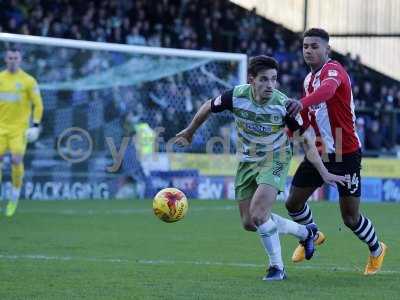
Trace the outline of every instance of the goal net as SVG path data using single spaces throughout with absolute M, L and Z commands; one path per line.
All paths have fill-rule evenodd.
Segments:
M 191 146 L 181 150 L 171 146 L 170 139 L 189 122 L 204 101 L 246 80 L 246 56 L 239 54 L 134 46 L 0 33 L 1 49 L 3 54 L 9 45 L 14 45 L 21 49 L 23 58 L 22 69 L 35 77 L 39 83 L 44 105 L 44 114 L 41 137 L 38 142 L 29 145 L 25 159 L 26 171 L 22 196 L 31 199 L 67 199 L 124 197 L 132 192 L 126 183 L 133 182 L 139 196 L 144 196 L 144 190 L 149 184 L 149 170 L 168 170 L 168 159 L 161 155 L 155 157 L 153 153 L 178 152 L 188 152 L 197 153 L 206 151 L 207 140 L 221 134 L 221 128 L 229 127 L 231 120 L 228 115 L 212 119 L 200 129 Z M 4 196 L 11 185 L 6 184 L 2 190 Z M 4 170 L 10 170 L 6 165 L 10 162 L 6 158 Z M 221 151 L 216 144 L 216 152 Z

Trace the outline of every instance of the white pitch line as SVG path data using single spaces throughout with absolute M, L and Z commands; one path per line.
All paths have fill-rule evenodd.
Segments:
M 9 255 L 4 255 L 0 254 L 0 260 L 33 260 L 56 261 L 82 261 L 93 262 L 135 264 L 158 265 L 177 265 L 182 264 L 204 266 L 221 266 L 245 268 L 265 268 L 265 264 L 250 263 L 230 262 L 201 261 L 157 260 L 153 260 L 139 259 L 139 260 L 115 258 L 78 257 L 70 256 L 51 256 L 40 254 Z M 334 272 L 340 271 L 343 272 L 360 272 L 360 269 L 348 267 L 340 267 L 332 265 L 313 265 L 305 266 L 307 265 L 299 266 L 297 265 L 292 267 L 295 269 L 316 270 L 322 270 Z M 400 274 L 400 270 L 383 270 L 379 273 L 388 274 Z
M 123 263 L 134 262 L 125 259 L 113 258 L 108 259 L 108 258 L 85 257 L 62 256 L 52 256 L 40 254 L 35 254 L 13 255 L 1 255 L 0 253 L 0 259 L 7 260 L 34 260 L 57 261 L 81 261 L 96 262 Z
M 131 209 L 133 208 L 121 209 L 100 210 L 92 209 L 32 209 L 22 208 L 18 210 L 18 213 L 29 214 L 44 214 L 67 215 L 75 215 L 79 216 L 94 215 L 119 215 L 142 214 L 152 212 L 152 208 L 151 207 L 147 208 Z M 238 206 L 227 206 L 215 207 L 209 206 L 211 207 L 196 207 L 190 208 L 190 212 L 213 211 L 225 211 L 236 210 Z

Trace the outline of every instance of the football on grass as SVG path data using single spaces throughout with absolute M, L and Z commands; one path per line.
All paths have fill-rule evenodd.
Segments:
M 165 222 L 170 223 L 178 221 L 182 219 L 186 215 L 188 208 L 188 202 L 186 197 L 184 193 L 178 189 L 174 188 L 166 188 L 159 191 L 155 196 L 153 200 L 153 210 L 155 215 L 161 220 Z

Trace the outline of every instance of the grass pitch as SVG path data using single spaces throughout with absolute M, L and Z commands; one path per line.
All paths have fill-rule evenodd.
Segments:
M 164 223 L 152 216 L 151 201 L 63 201 L 45 202 L 21 201 L 15 217 L 8 219 L 0 217 L 0 299 L 219 299 L 400 299 L 400 248 L 398 231 L 400 227 L 400 204 L 363 204 L 363 212 L 373 220 L 380 238 L 388 244 L 389 250 L 381 273 L 371 277 L 362 276 L 368 253 L 367 249 L 341 222 L 337 204 L 329 203 L 311 203 L 314 216 L 320 228 L 327 236 L 327 242 L 318 248 L 312 261 L 296 264 L 291 263 L 290 258 L 297 241 L 291 236 L 281 238 L 284 259 L 289 279 L 283 282 L 264 282 L 260 279 L 265 273 L 266 257 L 257 234 L 242 231 L 236 203 L 232 201 L 205 201 L 191 200 L 188 216 L 180 222 L 171 224 Z M 283 204 L 278 203 L 274 212 L 286 216 Z

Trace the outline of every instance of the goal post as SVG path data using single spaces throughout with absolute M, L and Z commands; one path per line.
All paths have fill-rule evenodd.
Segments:
M 132 45 L 89 41 L 58 38 L 27 35 L 4 33 L 0 33 L 0 41 L 12 43 L 40 45 L 44 46 L 72 48 L 99 51 L 97 50 L 108 51 L 112 51 L 124 53 L 138 53 L 157 56 L 164 56 L 188 58 L 208 59 L 224 61 L 237 61 L 239 66 L 237 75 L 240 83 L 245 83 L 247 80 L 247 55 L 244 54 L 197 50 L 180 49 L 172 48 L 152 47 Z

